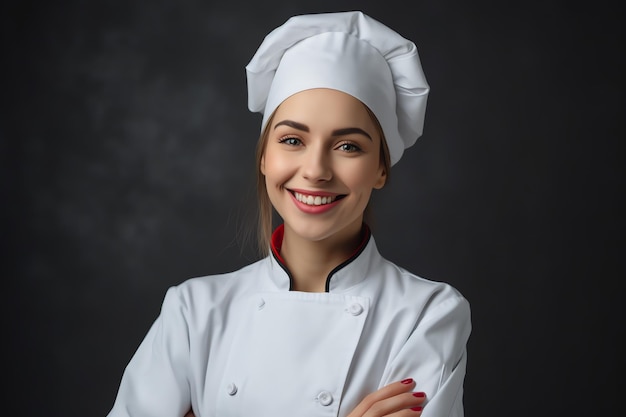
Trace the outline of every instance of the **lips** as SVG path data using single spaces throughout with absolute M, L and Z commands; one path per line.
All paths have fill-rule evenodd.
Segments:
M 324 205 L 329 204 L 346 196 L 344 195 L 316 195 L 299 192 L 295 191 L 291 191 L 294 196 L 296 200 L 304 204 L 312 206 L 320 206 Z

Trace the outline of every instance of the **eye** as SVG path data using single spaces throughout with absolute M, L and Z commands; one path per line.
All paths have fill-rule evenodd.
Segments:
M 336 148 L 340 150 L 348 153 L 361 152 L 362 150 L 360 147 L 353 143 L 348 141 L 344 141 Z
M 279 143 L 283 143 L 290 146 L 297 146 L 302 144 L 302 142 L 299 138 L 295 137 L 286 137 L 279 139 Z

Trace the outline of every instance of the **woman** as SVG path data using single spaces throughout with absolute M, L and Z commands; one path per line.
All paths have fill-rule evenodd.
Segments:
M 463 416 L 463 383 L 466 366 L 466 344 L 471 330 L 469 303 L 449 284 L 425 280 L 382 258 L 364 218 L 371 193 L 385 185 L 392 167 L 421 134 L 428 90 L 414 44 L 360 11 L 295 16 L 268 35 L 247 67 L 250 110 L 263 113 L 262 132 L 257 148 L 258 181 L 260 205 L 260 241 L 268 256 L 233 273 L 190 279 L 168 290 L 160 314 L 124 372 L 117 398 L 108 417 L 233 416 L 431 416 Z M 273 230 L 272 209 L 279 214 L 283 222 Z

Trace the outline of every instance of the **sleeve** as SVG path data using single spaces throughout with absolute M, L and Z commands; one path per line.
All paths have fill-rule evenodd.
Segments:
M 191 402 L 188 378 L 189 362 L 189 336 L 185 305 L 178 293 L 177 288 L 172 286 L 166 293 L 160 313 L 131 359 L 124 371 L 114 404 L 107 417 L 182 417 L 189 410 Z
M 384 385 L 408 377 L 413 377 L 416 381 L 416 389 L 426 393 L 427 401 L 421 417 L 463 417 L 463 385 L 466 371 L 467 353 L 466 345 L 471 331 L 470 309 L 468 301 L 457 293 L 440 301 L 432 300 L 430 305 L 401 350 L 387 368 L 383 379 Z

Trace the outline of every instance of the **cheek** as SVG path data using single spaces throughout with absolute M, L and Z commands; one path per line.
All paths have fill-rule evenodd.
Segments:
M 277 170 L 276 165 L 277 167 L 276 160 L 273 158 L 271 153 L 269 153 L 264 156 L 262 165 L 263 167 L 263 172 L 266 177 L 269 176 L 273 176 Z
M 352 169 L 345 171 L 343 177 L 346 184 L 349 184 L 350 188 L 356 190 L 360 190 L 364 192 L 371 192 L 372 189 L 376 187 L 380 177 L 377 167 L 371 167 L 369 164 L 365 167 L 355 167 Z
M 282 180 L 288 177 L 291 171 L 291 166 L 288 159 L 282 158 L 270 152 L 269 152 L 264 156 L 263 170 L 266 180 L 270 180 L 274 182 Z

